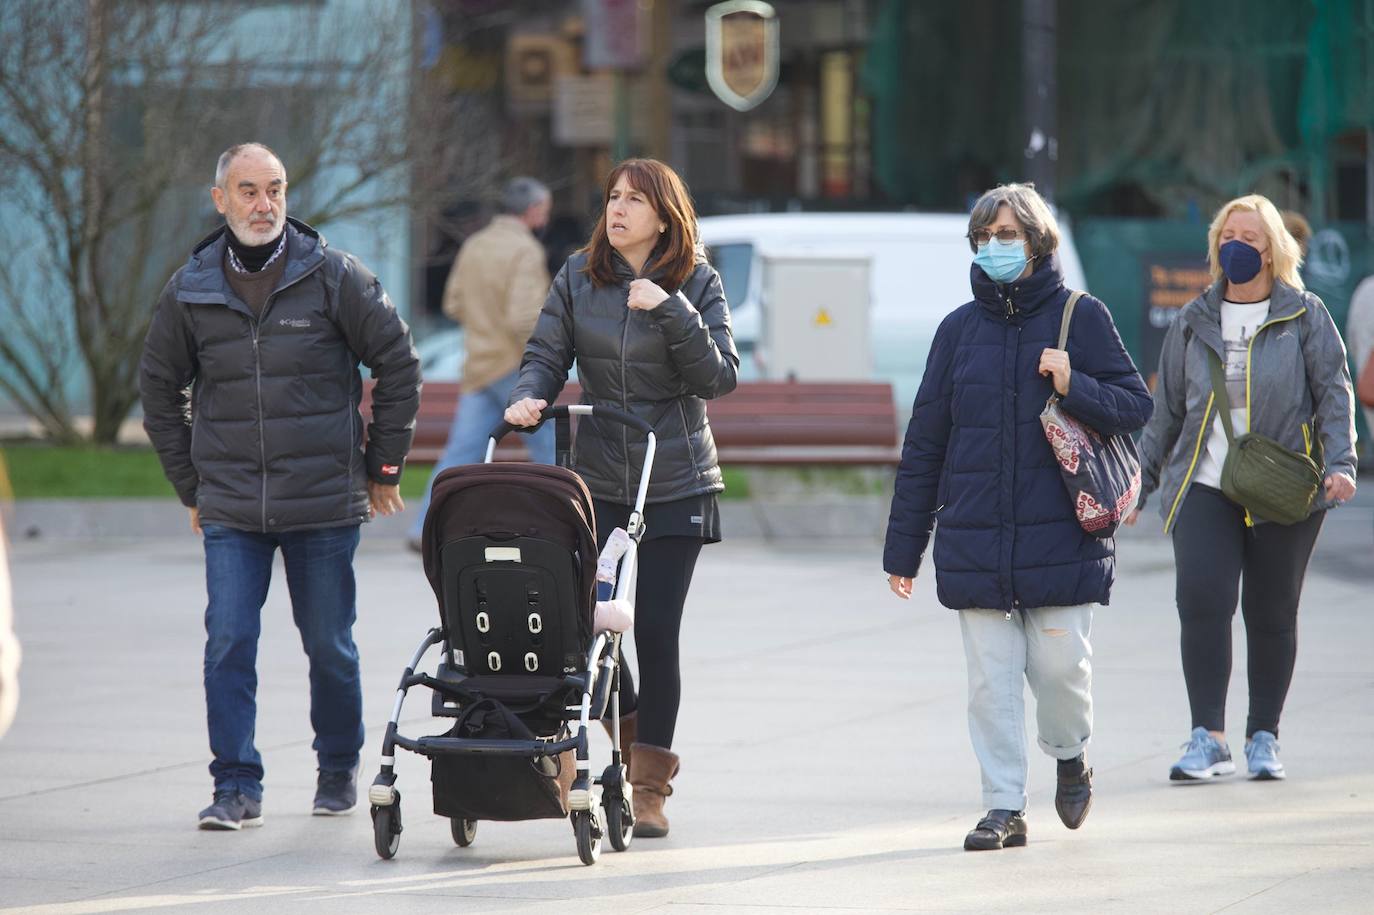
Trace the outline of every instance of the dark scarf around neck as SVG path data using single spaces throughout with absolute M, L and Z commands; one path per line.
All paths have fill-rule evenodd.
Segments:
M 251 273 L 259 272 L 265 265 L 267 261 L 276 250 L 281 242 L 281 233 L 265 244 L 257 246 L 244 245 L 230 229 L 226 229 L 226 235 L 229 246 L 244 268 Z

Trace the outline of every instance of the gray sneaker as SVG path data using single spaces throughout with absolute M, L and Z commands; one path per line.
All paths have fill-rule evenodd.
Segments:
M 1171 769 L 1170 779 L 1177 782 L 1193 782 L 1209 780 L 1214 777 L 1233 774 L 1236 770 L 1227 746 L 1214 738 L 1206 728 L 1198 727 L 1192 731 L 1184 754 Z
M 261 801 L 250 798 L 235 789 L 228 788 L 216 790 L 212 804 L 199 813 L 199 828 L 205 830 L 238 830 L 244 827 L 257 827 L 262 825 Z
M 1277 756 L 1278 745 L 1276 736 L 1269 731 L 1259 730 L 1254 733 L 1247 742 L 1245 748 L 1250 778 L 1254 780 L 1280 780 L 1286 778 L 1285 768 Z
M 317 816 L 334 816 L 350 814 L 355 808 L 357 803 L 356 780 L 357 766 L 349 770 L 337 771 L 318 770 L 317 789 L 314 801 L 313 814 Z

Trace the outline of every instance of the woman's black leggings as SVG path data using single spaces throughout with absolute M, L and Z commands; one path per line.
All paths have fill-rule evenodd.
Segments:
M 1177 572 L 1176 597 L 1181 626 L 1181 654 L 1194 727 L 1224 732 L 1227 689 L 1231 671 L 1231 622 L 1239 596 L 1246 629 L 1249 694 L 1247 738 L 1260 729 L 1277 735 L 1280 717 L 1293 672 L 1296 655 L 1296 617 L 1303 580 L 1325 513 L 1317 511 L 1304 521 L 1287 526 L 1264 522 L 1247 529 L 1243 510 L 1211 486 L 1192 485 L 1185 498 L 1172 532 Z
M 622 715 L 637 710 L 637 738 L 639 742 L 668 749 L 672 746 L 681 695 L 680 664 L 680 631 L 684 605 L 702 543 L 697 537 L 661 537 L 640 543 L 633 634 L 639 670 L 639 692 L 636 698 L 634 679 L 627 664 L 622 668 Z

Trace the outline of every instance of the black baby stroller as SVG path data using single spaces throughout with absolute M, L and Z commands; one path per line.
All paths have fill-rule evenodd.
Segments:
M 377 853 L 386 860 L 396 854 L 403 825 L 394 765 L 396 746 L 431 758 L 434 813 L 449 818 L 454 842 L 467 847 L 474 840 L 477 821 L 571 817 L 579 856 L 588 866 L 598 860 L 603 832 L 618 852 L 629 846 L 633 824 L 631 793 L 620 747 L 619 673 L 621 633 L 593 631 L 598 555 L 591 498 L 581 478 L 569 468 L 570 414 L 623 424 L 647 436 L 647 450 L 625 549 L 615 581 L 615 599 L 633 601 L 638 540 L 655 447 L 653 428 L 636 417 L 600 406 L 576 405 L 546 409 L 541 420 L 555 419 L 559 466 L 491 462 L 497 440 L 513 428 L 503 423 L 493 431 L 484 464 L 453 467 L 436 478 L 421 540 L 425 571 L 438 600 L 441 626 L 428 632 L 402 676 L 384 739 L 381 770 L 368 791 Z M 432 689 L 432 715 L 457 720 L 446 734 L 411 739 L 399 734 L 397 724 L 408 689 L 419 684 Z M 591 774 L 588 730 L 610 710 L 612 758 L 600 775 Z M 422 657 L 436 644 L 442 652 L 433 676 L 419 670 Z

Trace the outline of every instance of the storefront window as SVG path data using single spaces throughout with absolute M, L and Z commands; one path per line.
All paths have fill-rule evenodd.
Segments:
M 848 51 L 837 51 L 824 54 L 821 59 L 820 76 L 820 89 L 822 156 L 822 191 L 825 197 L 844 198 L 853 195 L 854 97 L 853 57 Z

